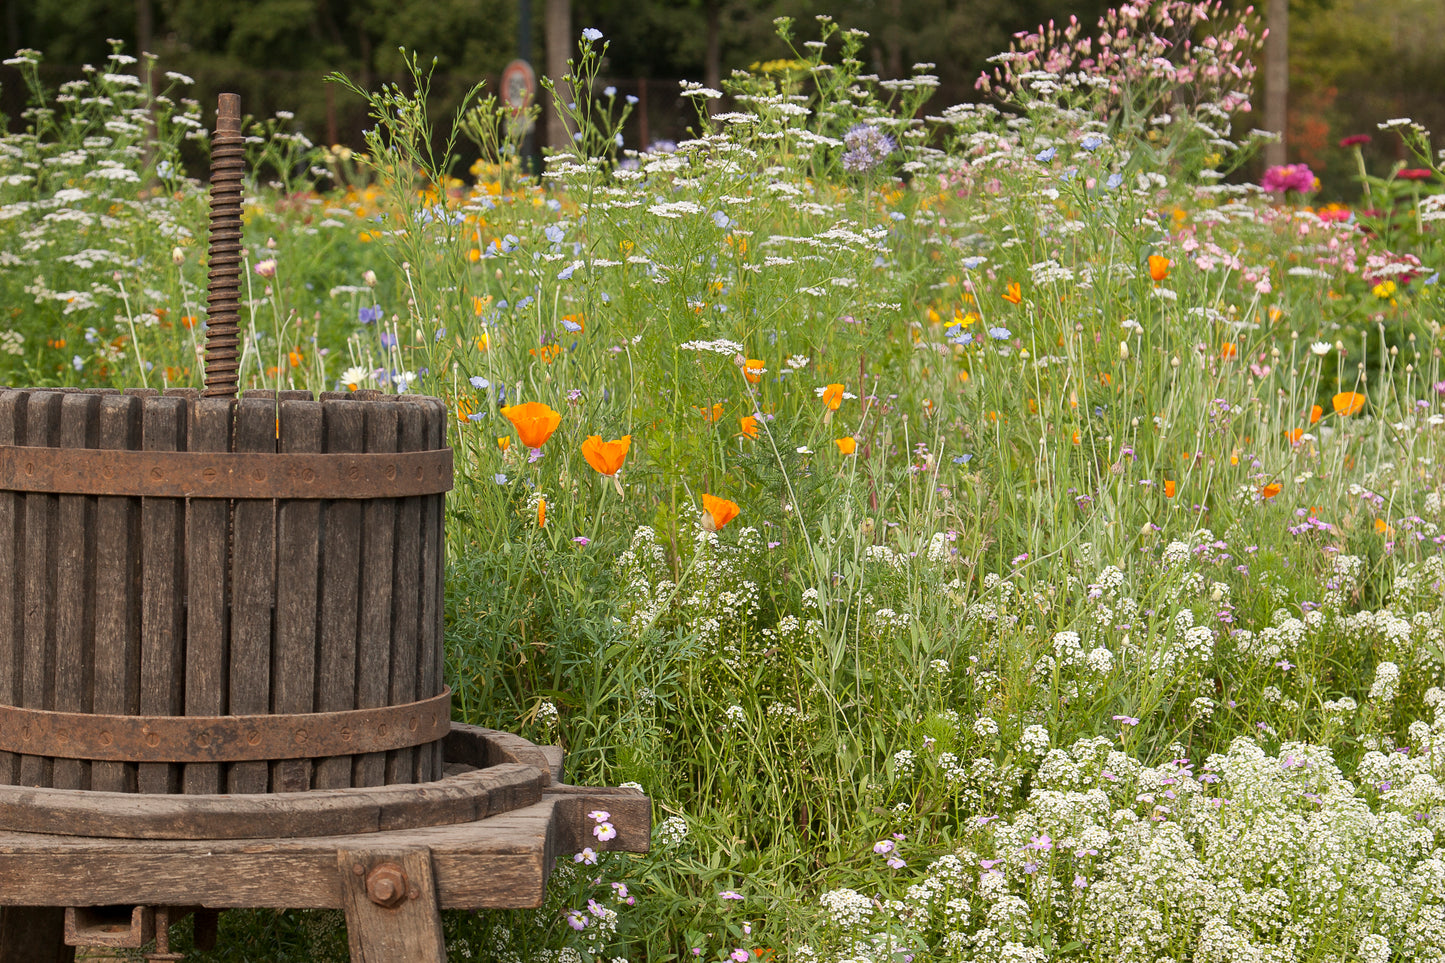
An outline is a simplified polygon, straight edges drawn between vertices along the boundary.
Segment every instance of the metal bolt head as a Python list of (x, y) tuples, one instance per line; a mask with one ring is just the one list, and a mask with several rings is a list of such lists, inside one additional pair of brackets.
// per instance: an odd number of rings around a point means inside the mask
[(373, 903), (386, 908), (396, 907), (408, 899), (409, 891), (408, 881), (400, 866), (394, 863), (387, 862), (376, 866), (367, 874), (365, 882), (368, 897)]

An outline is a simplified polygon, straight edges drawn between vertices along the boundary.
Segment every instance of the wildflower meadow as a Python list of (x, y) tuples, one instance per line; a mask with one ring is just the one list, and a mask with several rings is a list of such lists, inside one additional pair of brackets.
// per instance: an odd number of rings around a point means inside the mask
[[(570, 783), (641, 785), (655, 803), (651, 854), (582, 854), (558, 863), (540, 910), (446, 915), (450, 958), (587, 963), (682, 961), (1230, 963), (1445, 960), (1445, 369), (1441, 357), (1444, 155), (1412, 120), (1383, 118), (1336, 149), (1360, 159), (1349, 205), (1321, 205), (1308, 168), (1251, 169), (1262, 134), (1249, 128), (1259, 22), (1209, 1), (1137, 0), (1093, 23), (1056, 23), (1019, 38), (980, 78), (980, 103), (935, 105), (930, 63), (892, 81), (867, 74), (860, 33), (827, 18), (778, 24), (781, 57), (711, 89), (691, 83), (692, 136), (673, 144), (631, 145), (620, 134), (632, 105), (598, 78), (608, 38), (588, 28), (559, 87), (575, 140), (532, 177), (517, 162), (521, 122), (482, 89), (448, 118), (427, 113), (427, 61), (412, 59), (413, 86), (364, 92), (337, 76), (338, 96), (368, 97), (372, 120), (364, 152), (316, 146), (283, 115), (249, 121), (242, 381), (249, 390), (424, 392), (448, 402), (458, 478), (448, 503), (447, 654), (455, 717), (565, 747)], [(142, 85), (135, 60), (118, 47), (77, 82), (42, 90), (34, 50), (10, 59), (32, 83), (32, 105), (0, 149), (0, 381), (16, 385), (196, 387), (203, 373), (206, 201), (203, 164), (211, 108), (187, 99), (188, 77)], [(344, 960), (340, 915), (232, 913), (222, 918), (222, 948), (194, 960)], [(1399, 145), (1403, 163), (1371, 170), (1358, 152), (1368, 137)]]

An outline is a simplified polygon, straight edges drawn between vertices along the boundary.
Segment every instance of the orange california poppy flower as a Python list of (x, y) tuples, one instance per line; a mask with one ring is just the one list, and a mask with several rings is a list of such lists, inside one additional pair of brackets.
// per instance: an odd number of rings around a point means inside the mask
[(1177, 486), (1176, 481), (1172, 479), (1169, 479), (1164, 481), (1164, 491), (1166, 498), (1171, 498), (1175, 497)]
[(750, 383), (758, 383), (765, 369), (763, 362), (759, 359), (746, 359), (743, 369), (746, 380)]
[(718, 531), (739, 514), (740, 510), (739, 506), (730, 500), (718, 498), (709, 494), (703, 494), (702, 499), (705, 512), (702, 518), (702, 527), (709, 531)]
[(538, 500), (537, 511), (537, 523), (538, 527), (545, 527), (546, 521), (546, 517), (547, 503), (544, 497)]
[(1283, 487), (1278, 483), (1271, 483), (1264, 486), (1260, 489), (1260, 494), (1263, 499), (1270, 499), (1279, 494)]
[(758, 436), (757, 418), (753, 416), (742, 416), (740, 420), (741, 434), (746, 437), (756, 439)]
[(1366, 397), (1359, 393), (1351, 391), (1336, 393), (1331, 400), (1334, 412), (1342, 416), (1349, 416), (1359, 413), (1365, 405)]
[(1232, 360), (1236, 358), (1238, 353), (1236, 343), (1232, 341), (1224, 342), (1221, 346), (1221, 358), (1224, 360)]
[(1304, 433), (1304, 429), (1296, 427), (1285, 432), (1285, 436), (1291, 445), (1297, 445)]
[(1162, 281), (1167, 277), (1171, 263), (1170, 259), (1161, 255), (1148, 255), (1148, 268), (1151, 279), (1156, 282)]
[(561, 414), (544, 403), (536, 402), (530, 402), (501, 408), (501, 412), (514, 425), (519, 438), (526, 447), (536, 449), (544, 444), (560, 424)]
[(839, 383), (828, 384), (824, 389), (821, 396), (824, 403), (829, 409), (834, 411), (838, 410), (843, 399), (844, 390), (844, 386)]
[(852, 455), (856, 450), (856, 439), (850, 436), (835, 439), (835, 444), (843, 456)]
[(1002, 296), (1004, 300), (1016, 305), (1022, 301), (1021, 286), (1019, 282), (1011, 282)]
[(604, 441), (599, 435), (587, 436), (581, 447), (581, 451), (589, 465), (604, 476), (613, 476), (621, 469), (630, 445), (631, 436), (627, 435), (613, 441)]
[(697, 408), (702, 414), (705, 421), (711, 422), (715, 422), (719, 420), (724, 412), (724, 406), (720, 403), (715, 403), (710, 407)]
[(1319, 405), (1312, 406), (1309, 418), (1309, 423), (1312, 425), (1319, 421), (1323, 414), (1323, 408)]
[(510, 436), (497, 436), (497, 444), (500, 450), (504, 452), (508, 451), (511, 444), (511, 440)]

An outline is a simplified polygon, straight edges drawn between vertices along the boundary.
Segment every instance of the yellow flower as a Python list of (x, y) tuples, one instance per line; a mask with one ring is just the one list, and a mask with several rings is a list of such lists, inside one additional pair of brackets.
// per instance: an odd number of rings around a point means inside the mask
[(589, 465), (604, 476), (615, 476), (622, 466), (630, 446), (631, 435), (627, 435), (613, 441), (604, 441), (599, 435), (588, 436), (581, 446), (581, 451)]
[(529, 402), (524, 404), (505, 407), (500, 411), (515, 427), (519, 438), (526, 447), (536, 449), (544, 444), (560, 424), (561, 414), (544, 403), (536, 402)]

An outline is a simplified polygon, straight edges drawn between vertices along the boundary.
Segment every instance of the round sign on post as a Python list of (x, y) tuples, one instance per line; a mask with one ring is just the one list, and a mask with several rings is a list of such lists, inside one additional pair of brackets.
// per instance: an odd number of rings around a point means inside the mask
[(501, 76), (500, 85), (502, 100), (511, 108), (514, 118), (519, 118), (534, 100), (536, 91), (536, 75), (530, 63), (521, 59), (515, 59), (506, 66)]

